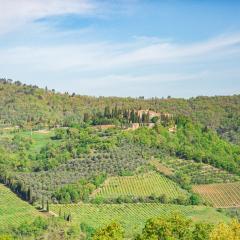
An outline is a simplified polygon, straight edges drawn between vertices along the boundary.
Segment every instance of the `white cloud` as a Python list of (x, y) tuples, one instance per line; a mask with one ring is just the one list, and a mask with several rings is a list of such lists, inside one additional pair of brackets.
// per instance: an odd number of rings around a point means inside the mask
[(64, 71), (66, 70), (79, 72), (84, 71), (113, 71), (130, 68), (144, 67), (169, 63), (185, 63), (215, 61), (238, 55), (240, 50), (240, 34), (235, 34), (228, 36), (221, 36), (207, 41), (190, 44), (177, 44), (170, 42), (161, 42), (156, 43), (149, 42), (135, 41), (131, 43), (116, 44), (107, 42), (64, 44), (56, 46), (36, 47), (18, 47), (0, 50), (1, 57), (0, 64), (7, 64), (10, 66), (18, 66), (31, 65), (33, 69), (37, 70), (52, 71)]
[(232, 48), (236, 49), (236, 48), (240, 49), (240, 34), (234, 34), (229, 36), (222, 36), (205, 41), (196, 43), (188, 44), (177, 44), (170, 42), (162, 42), (149, 45), (135, 50), (125, 54), (120, 55), (119, 57), (115, 59), (117, 63), (124, 63), (128, 64), (135, 63), (151, 64), (163, 62), (169, 62), (183, 60), (188, 58), (193, 59), (200, 56), (213, 56), (215, 57), (221, 55), (222, 53), (226, 54), (226, 51), (230, 51)]
[(95, 10), (95, 5), (86, 0), (50, 0), (52, 1), (46, 0), (0, 0), (0, 8), (1, 12), (0, 17), (0, 34), (1, 34), (15, 30), (24, 25), (32, 22), (37, 19), (54, 15), (69, 14), (87, 14)]

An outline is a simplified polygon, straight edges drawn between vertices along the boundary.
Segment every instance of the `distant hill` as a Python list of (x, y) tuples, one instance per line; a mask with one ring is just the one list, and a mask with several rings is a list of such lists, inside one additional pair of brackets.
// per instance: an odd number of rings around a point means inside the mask
[(123, 109), (151, 109), (158, 112), (166, 112), (176, 115), (182, 115), (189, 116), (191, 119), (217, 131), (224, 138), (234, 143), (240, 143), (240, 95), (227, 96), (199, 97), (187, 99), (167, 98), (168, 99), (156, 98), (146, 99), (140, 98), (98, 97), (83, 96), (74, 94), (62, 93), (57, 93), (53, 90), (43, 89), (34, 86), (23, 84), (19, 81), (13, 82), (12, 80), (0, 79), (0, 126), (4, 127), (13, 126), (24, 126), (29, 125), (32, 127), (42, 127), (46, 126), (78, 124), (83, 121), (84, 113), (92, 114), (99, 111), (103, 111), (106, 106), (113, 108), (116, 106)]

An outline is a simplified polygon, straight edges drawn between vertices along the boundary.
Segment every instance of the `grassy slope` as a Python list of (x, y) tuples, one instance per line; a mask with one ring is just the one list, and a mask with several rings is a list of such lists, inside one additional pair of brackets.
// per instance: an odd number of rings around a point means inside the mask
[(97, 228), (107, 224), (112, 221), (116, 221), (121, 223), (125, 229), (126, 233), (126, 236), (131, 236), (135, 234), (140, 232), (143, 227), (145, 223), (149, 218), (169, 215), (174, 212), (179, 212), (195, 221), (203, 221), (213, 223), (224, 221), (228, 221), (230, 219), (222, 214), (218, 212), (213, 208), (202, 206), (189, 206), (169, 205), (165, 205), (157, 203), (143, 203), (139, 204), (103, 204), (99, 205), (87, 204), (77, 204), (55, 205), (51, 205), (50, 209), (58, 215), (61, 209), (62, 216), (65, 212), (67, 214), (71, 213), (72, 217), (72, 224), (77, 225), (81, 223), (85, 223), (92, 226), (92, 227)]
[(100, 196), (104, 198), (116, 198), (120, 196), (149, 196), (153, 194), (157, 196), (164, 194), (171, 199), (175, 198), (181, 195), (186, 195), (186, 192), (180, 188), (177, 184), (165, 177), (153, 172), (147, 174), (134, 176), (118, 177), (112, 177), (106, 180), (104, 187), (100, 188), (96, 196)]
[(42, 214), (37, 211), (34, 207), (23, 201), (19, 198), (7, 188), (4, 185), (0, 184), (0, 232), (4, 230), (5, 232), (8, 228), (12, 227), (16, 227), (25, 222), (30, 222), (34, 220), (37, 216), (42, 216)]
[(51, 139), (54, 133), (54, 131), (48, 131), (44, 132), (38, 131), (26, 131), (12, 132), (8, 130), (2, 130), (2, 131), (0, 135), (0, 140), (3, 140), (7, 138), (11, 139), (15, 136), (18, 136), (26, 138), (31, 139), (33, 144), (31, 146), (29, 150), (30, 153), (39, 152), (41, 148), (45, 146), (48, 142), (52, 142)]
[(33, 130), (32, 134), (30, 131), (26, 131), (24, 132), (20, 132), (21, 136), (31, 138), (33, 142), (31, 149), (32, 152), (39, 152), (41, 148), (45, 146), (47, 143), (51, 141), (50, 138), (52, 135), (53, 137), (53, 131), (45, 132), (47, 133), (37, 132), (38, 131), (34, 132)]

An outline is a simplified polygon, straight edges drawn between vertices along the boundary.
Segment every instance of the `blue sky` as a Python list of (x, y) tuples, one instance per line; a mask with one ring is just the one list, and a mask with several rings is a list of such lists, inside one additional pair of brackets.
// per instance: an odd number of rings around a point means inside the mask
[(0, 75), (30, 84), (36, 84), (42, 87), (48, 86), (62, 92), (74, 92), (85, 95), (108, 96), (128, 96), (165, 97), (169, 95), (177, 97), (188, 97), (202, 95), (219, 95), (240, 94), (240, 1), (202, 0), (191, 1), (187, 0), (170, 1), (158, 0), (121, 0), (117, 1), (71, 0), (0, 0)]

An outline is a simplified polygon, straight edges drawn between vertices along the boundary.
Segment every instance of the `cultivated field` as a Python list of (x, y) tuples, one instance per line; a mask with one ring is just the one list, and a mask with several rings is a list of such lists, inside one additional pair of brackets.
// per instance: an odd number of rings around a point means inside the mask
[(191, 178), (191, 183), (194, 184), (202, 184), (219, 183), (223, 183), (240, 181), (240, 177), (237, 175), (232, 174), (224, 170), (219, 169), (207, 164), (202, 163), (198, 163), (191, 160), (187, 160), (169, 157), (171, 158), (167, 158), (167, 157), (160, 160), (158, 159), (152, 159), (149, 164), (153, 165), (156, 169), (156, 170), (166, 175), (170, 176), (177, 172), (179, 172), (183, 173), (187, 175)]
[(0, 233), (2, 231), (1, 230), (5, 230), (9, 227), (14, 227), (20, 225), (21, 223), (34, 221), (33, 220), (38, 216), (42, 216), (34, 207), (25, 202), (20, 199), (13, 193), (7, 188), (4, 185), (0, 184)]
[(145, 196), (149, 196), (153, 194), (156, 196), (161, 196), (159, 195), (165, 194), (168, 198), (173, 199), (182, 196), (186, 195), (186, 191), (182, 189), (175, 183), (169, 179), (155, 172), (151, 172), (151, 173), (140, 175), (133, 176), (113, 177), (108, 178), (104, 184), (103, 188), (98, 189), (96, 195), (105, 198), (116, 198), (120, 196), (139, 196), (143, 197)]
[(229, 183), (201, 185), (199, 185), (193, 186), (193, 191), (199, 194), (207, 201), (215, 207), (222, 208), (240, 207), (240, 182), (235, 182), (237, 183)]
[(97, 228), (107, 224), (113, 221), (116, 221), (122, 224), (126, 231), (126, 236), (131, 236), (137, 233), (139, 233), (144, 226), (144, 224), (149, 218), (163, 216), (167, 216), (175, 212), (181, 213), (187, 217), (189, 217), (195, 221), (207, 221), (212, 223), (216, 223), (220, 221), (227, 221), (230, 219), (224, 215), (223, 215), (212, 208), (203, 206), (185, 206), (165, 204), (165, 205), (157, 203), (141, 203), (137, 204), (102, 204), (98, 205), (90, 204), (75, 204), (53, 205), (50, 206), (50, 210), (58, 214), (61, 212), (62, 216), (65, 212), (67, 214), (71, 213), (72, 217), (72, 224), (80, 225), (80, 223), (84, 223), (93, 227)]

